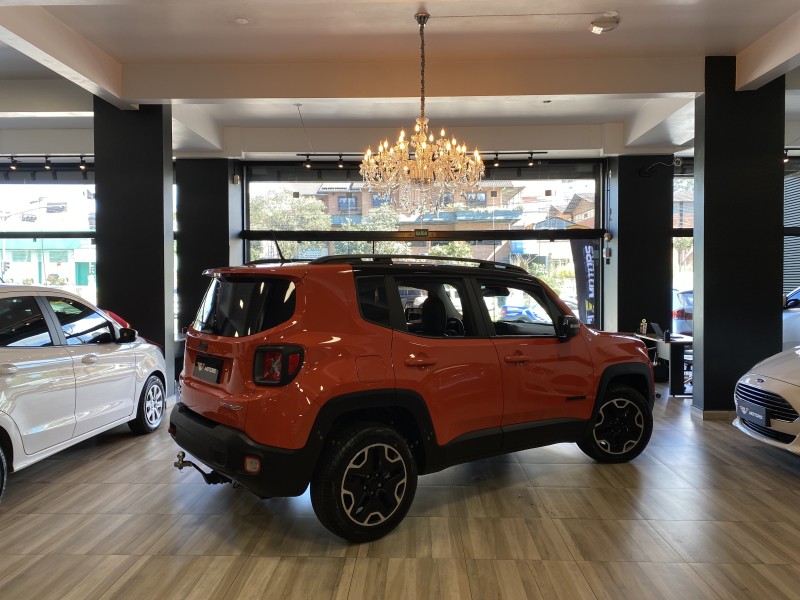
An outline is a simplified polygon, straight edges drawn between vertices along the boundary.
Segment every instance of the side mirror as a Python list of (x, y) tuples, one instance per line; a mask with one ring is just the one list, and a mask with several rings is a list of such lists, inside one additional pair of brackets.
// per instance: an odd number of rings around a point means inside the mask
[(556, 327), (556, 332), (557, 336), (560, 340), (564, 341), (577, 335), (580, 329), (580, 321), (577, 317), (570, 315), (561, 315), (557, 318)]
[(120, 328), (117, 343), (130, 343), (135, 341), (138, 335), (136, 330), (131, 328), (124, 327)]

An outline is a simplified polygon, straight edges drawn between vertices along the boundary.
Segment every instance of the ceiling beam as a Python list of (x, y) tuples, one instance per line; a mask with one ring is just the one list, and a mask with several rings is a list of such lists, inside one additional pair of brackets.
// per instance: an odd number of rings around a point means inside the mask
[(800, 11), (789, 18), (746, 48), (737, 55), (736, 68), (736, 90), (754, 90), (782, 75), (800, 66)]
[(131, 104), (122, 100), (122, 65), (106, 53), (57, 19), (44, 8), (37, 6), (0, 7), (0, 40), (18, 51), (93, 94), (120, 108), (127, 109), (132, 108)]

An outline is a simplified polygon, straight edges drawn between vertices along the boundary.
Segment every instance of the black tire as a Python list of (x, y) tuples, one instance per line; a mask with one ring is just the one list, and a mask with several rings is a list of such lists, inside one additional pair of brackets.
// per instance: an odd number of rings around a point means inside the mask
[(1, 446), (0, 448), (0, 499), (1, 501), (6, 488), (7, 480), (7, 465), (5, 455)]
[(158, 376), (152, 374), (147, 380), (142, 390), (137, 408), (136, 415), (134, 419), (128, 422), (130, 429), (137, 434), (148, 434), (154, 432), (160, 425), (163, 420), (166, 409), (166, 397), (164, 385)]
[(311, 502), (318, 519), (332, 533), (354, 543), (368, 542), (381, 538), (392, 530), (403, 520), (414, 498), (417, 485), (417, 467), (406, 442), (395, 430), (379, 424), (361, 423), (334, 435), (325, 448), (311, 482)]
[(584, 439), (578, 442), (580, 449), (591, 458), (602, 463), (618, 463), (630, 461), (641, 453), (647, 445), (652, 434), (653, 424), (652, 413), (644, 397), (636, 390), (627, 386), (617, 386), (610, 389), (599, 403), (592, 420), (591, 428)]

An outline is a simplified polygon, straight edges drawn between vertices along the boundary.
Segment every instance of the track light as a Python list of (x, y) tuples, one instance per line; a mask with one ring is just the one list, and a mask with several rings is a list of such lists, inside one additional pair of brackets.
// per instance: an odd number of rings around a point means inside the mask
[(87, 167), (86, 162), (83, 156), (81, 156), (79, 165), (79, 169), (82, 171), (85, 171)]
[(495, 156), (493, 166), (495, 167), (499, 167), (500, 163), (498, 154), (495, 154)]
[(52, 168), (52, 164), (49, 158), (50, 157), (45, 157), (44, 168), (46, 170), (50, 171)]
[(304, 165), (305, 168), (309, 169), (311, 168), (311, 164), (310, 160), (309, 155), (306, 155), (306, 159)]
[(18, 161), (12, 157), (11, 156), (10, 169), (16, 171), (18, 166)]
[(344, 167), (342, 155), (340, 153), (337, 167), (341, 169)]
[(530, 167), (532, 167), (534, 164), (533, 158), (533, 154), (531, 153), (529, 154), (528, 165)]

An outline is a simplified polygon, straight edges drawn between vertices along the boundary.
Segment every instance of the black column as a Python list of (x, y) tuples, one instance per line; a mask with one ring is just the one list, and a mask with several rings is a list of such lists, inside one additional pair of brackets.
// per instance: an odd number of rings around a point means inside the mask
[(177, 195), (177, 232), (176, 237), (178, 261), (177, 272), (179, 305), (178, 325), (181, 330), (193, 321), (209, 282), (202, 274), (204, 270), (214, 267), (243, 264), (243, 244), (239, 235), (243, 227), (242, 212), (242, 179), (239, 167), (234, 161), (225, 159), (178, 159), (175, 164)]
[(782, 328), (780, 304), (782, 291), (783, 211), (784, 77), (779, 78), (755, 91), (735, 91), (736, 57), (706, 57), (705, 93), (696, 100), (695, 125), (694, 338), (693, 406), (705, 411), (732, 410), (735, 380), (755, 363), (781, 349)]
[(626, 332), (636, 332), (642, 319), (658, 322), (665, 330), (671, 328), (672, 236), (672, 182), (673, 178), (672, 155), (647, 155), (643, 156), (624, 156), (610, 160), (610, 190), (608, 206), (607, 228), (614, 238), (606, 245), (612, 250), (605, 267), (605, 329)]
[(98, 305), (113, 311), (128, 321), (143, 336), (161, 345), (164, 349), (167, 366), (166, 380), (168, 393), (172, 393), (174, 380), (173, 272), (171, 106), (143, 106), (138, 110), (122, 111), (99, 98), (94, 97), (94, 131), (96, 198), (97, 289)]

